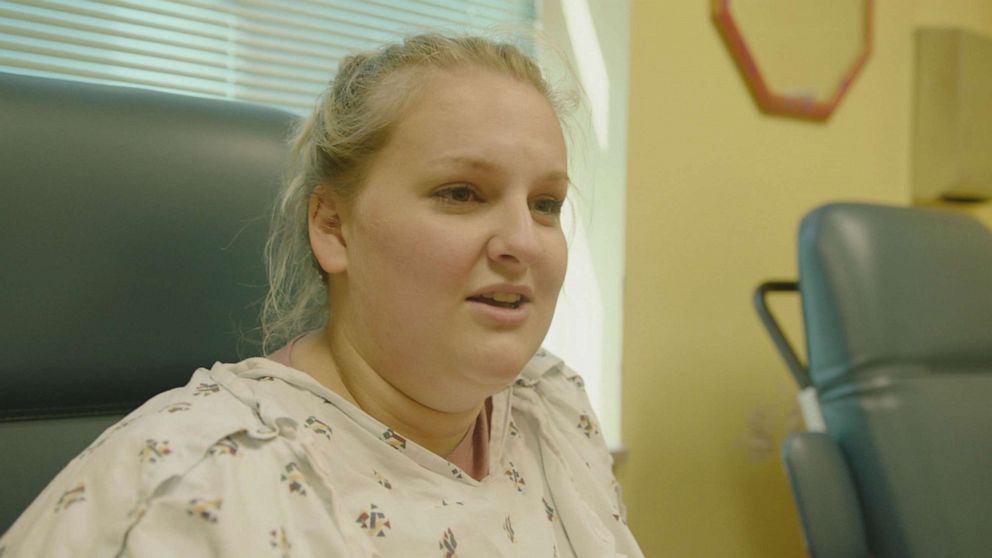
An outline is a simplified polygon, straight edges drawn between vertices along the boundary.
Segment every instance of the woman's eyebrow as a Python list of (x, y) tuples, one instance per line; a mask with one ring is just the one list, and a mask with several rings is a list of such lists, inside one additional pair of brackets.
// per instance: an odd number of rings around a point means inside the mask
[(498, 165), (485, 159), (471, 156), (459, 155), (452, 155), (450, 156), (442, 156), (429, 160), (427, 164), (435, 165), (458, 166), (488, 171), (499, 171), (504, 170)]
[[(492, 172), (506, 172), (503, 167), (495, 163), (485, 159), (471, 156), (459, 155), (452, 156), (442, 156), (429, 160), (427, 164), (434, 165), (458, 166), (471, 168), (477, 170)], [(538, 181), (543, 182), (571, 182), (567, 172), (558, 170), (554, 170), (542, 175)]]
[(552, 171), (547, 173), (542, 177), (542, 181), (549, 182), (565, 182), (570, 184), (571, 180), (567, 173), (563, 171)]

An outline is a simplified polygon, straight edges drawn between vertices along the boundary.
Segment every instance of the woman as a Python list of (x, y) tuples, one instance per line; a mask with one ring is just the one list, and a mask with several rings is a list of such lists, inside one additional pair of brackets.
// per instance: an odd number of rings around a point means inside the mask
[(639, 556), (640, 552), (627, 527), (609, 457), (579, 378), (539, 346), (549, 327), (566, 268), (566, 244), (558, 217), (568, 189), (566, 151), (553, 95), (536, 65), (514, 47), (481, 39), (424, 35), (385, 49), (348, 58), (294, 141), (294, 173), (278, 205), (269, 252), (271, 290), (263, 318), (266, 342), (288, 342), (269, 356), (197, 371), (187, 386), (158, 395), (108, 431), (68, 466), (0, 541), (3, 556)]

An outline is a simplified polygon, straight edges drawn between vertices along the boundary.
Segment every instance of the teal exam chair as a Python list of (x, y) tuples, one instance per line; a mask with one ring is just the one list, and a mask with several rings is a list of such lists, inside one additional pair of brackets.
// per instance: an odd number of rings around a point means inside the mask
[[(783, 447), (783, 457), (810, 554), (817, 557), (937, 558), (992, 557), (992, 233), (968, 216), (941, 210), (841, 203), (817, 208), (802, 221), (799, 234), (799, 283), (770, 282), (760, 286), (755, 296), (756, 308), (807, 399), (805, 414), (824, 431), (792, 434)], [(809, 364), (801, 363), (765, 305), (768, 292), (798, 290), (802, 304)]]
[(254, 355), (258, 349), (240, 341), (251, 337), (266, 283), (262, 257), (270, 210), (286, 162), (288, 134), (296, 117), (281, 110), (228, 101), (203, 99), (130, 88), (88, 84), (0, 73), (0, 442), (0, 533), (4, 532), (68, 460), (87, 446), (101, 431), (159, 391), (185, 384), (195, 368)]

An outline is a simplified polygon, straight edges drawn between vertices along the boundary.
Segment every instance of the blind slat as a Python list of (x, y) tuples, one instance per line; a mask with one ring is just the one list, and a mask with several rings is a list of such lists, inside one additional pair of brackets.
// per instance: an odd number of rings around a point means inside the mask
[(66, 34), (75, 31), (88, 32), (98, 35), (135, 39), (159, 44), (222, 52), (226, 52), (227, 39), (225, 35), (208, 36), (162, 30), (150, 34), (146, 27), (120, 22), (112, 22), (105, 19), (92, 18), (85, 16), (74, 16), (54, 11), (32, 11), (12, 10), (7, 6), (0, 4), (0, 18), (7, 20), (9, 25), (30, 28), (35, 25), (50, 27)]
[[(61, 0), (31, 0), (15, 3), (10, 1), (10, 5), (21, 4), (26, 7), (44, 10), (48, 13), (82, 16), (95, 20), (107, 20), (109, 29), (120, 23), (127, 23), (143, 28), (148, 35), (153, 36), (161, 31), (167, 31), (224, 39), (231, 26), (224, 22), (209, 23), (195, 18), (184, 19), (163, 15), (156, 10), (134, 10), (106, 2), (76, 2)], [(148, 6), (155, 6), (157, 2), (150, 2)], [(67, 19), (71, 24), (72, 18)]]
[(307, 110), (328, 81), (341, 58), (351, 52), (397, 41), (409, 33), (431, 30), (486, 33), (489, 28), (536, 25), (534, 0), (304, 0), (289, 2), (269, 0), (23, 0), (19, 2), (0, 0), (0, 71), (139, 86), (194, 95), (229, 98), (279, 106), (298, 112)]
[[(164, 60), (172, 60), (221, 67), (226, 67), (227, 55), (223, 49), (215, 48), (211, 45), (204, 45), (199, 49), (186, 46), (176, 46), (119, 36), (115, 36), (76, 29), (68, 29), (47, 25), (16, 21), (0, 16), (0, 34), (5, 34), (12, 37), (21, 36), (29, 40), (43, 41), (54, 48), (69, 50), (79, 47), (105, 52), (109, 55), (116, 52), (162, 58)], [(29, 48), (31, 43), (25, 43), (25, 48)]]

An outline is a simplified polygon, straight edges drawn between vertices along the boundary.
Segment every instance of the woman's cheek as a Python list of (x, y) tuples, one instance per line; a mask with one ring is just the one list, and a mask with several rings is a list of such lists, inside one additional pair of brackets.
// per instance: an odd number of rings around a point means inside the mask
[(436, 226), (417, 226), (395, 231), (389, 234), (388, 241), (382, 243), (380, 250), (383, 259), (387, 259), (394, 267), (393, 273), (411, 280), (407, 287), (412, 291), (429, 292), (440, 286), (455, 287), (461, 292), (464, 285), (459, 284), (473, 264), (468, 247), (472, 241), (457, 230), (440, 229)]
[(568, 248), (563, 233), (559, 230), (552, 237), (549, 243), (550, 248), (545, 252), (546, 272), (549, 277), (549, 281), (554, 287), (556, 291), (561, 289), (567, 269), (568, 257)]

